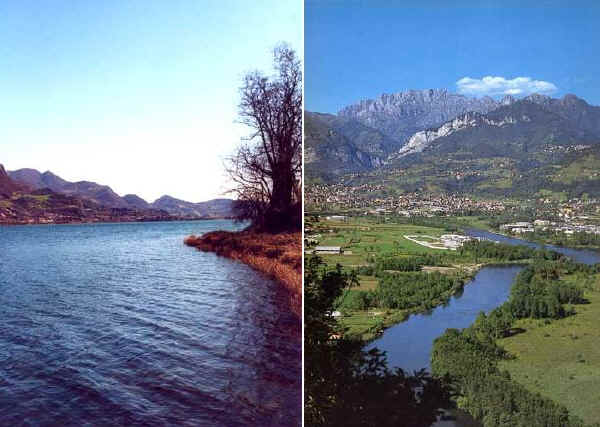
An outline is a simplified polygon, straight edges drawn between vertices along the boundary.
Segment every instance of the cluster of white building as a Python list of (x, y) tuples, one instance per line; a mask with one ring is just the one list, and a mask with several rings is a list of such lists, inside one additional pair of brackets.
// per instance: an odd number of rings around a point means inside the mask
[(450, 249), (455, 250), (462, 246), (466, 242), (472, 240), (472, 238), (468, 236), (455, 234), (446, 234), (440, 236), (440, 240), (444, 247)]
[(561, 224), (547, 220), (536, 219), (533, 223), (529, 222), (519, 222), (501, 225), (500, 230), (511, 232), (515, 234), (520, 234), (530, 232), (534, 232), (536, 228), (538, 228), (544, 231), (550, 230), (567, 234), (573, 234), (576, 232), (582, 232), (587, 233), (600, 234), (600, 225), (564, 223)]
[(535, 232), (534, 225), (530, 222), (516, 222), (514, 223), (504, 224), (500, 226), (500, 230), (507, 231), (517, 234), (520, 234), (530, 232)]

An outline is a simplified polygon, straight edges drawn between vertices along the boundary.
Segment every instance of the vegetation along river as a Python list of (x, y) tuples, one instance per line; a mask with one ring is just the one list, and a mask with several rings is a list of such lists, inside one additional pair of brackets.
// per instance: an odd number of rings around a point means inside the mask
[[(368, 348), (376, 347), (386, 352), (390, 367), (400, 367), (409, 372), (429, 367), (432, 346), (434, 339), (442, 335), (447, 328), (465, 328), (473, 323), (480, 311), (488, 312), (504, 303), (508, 298), (512, 284), (517, 274), (524, 267), (516, 265), (509, 266), (484, 266), (476, 275), (470, 283), (466, 284), (462, 293), (451, 298), (447, 305), (438, 307), (426, 314), (412, 315), (405, 321), (387, 329), (381, 337), (370, 344)], [(592, 264), (600, 262), (600, 252), (567, 248), (546, 245), (546, 248), (562, 253), (581, 263)], [(514, 245), (527, 245), (533, 247), (541, 247), (538, 244), (481, 230), (472, 229), (467, 231), (468, 235)]]
[(235, 230), (238, 226), (230, 221), (196, 221), (191, 222), (141, 223), (0, 227), (0, 421), (0, 425), (204, 425), (227, 426), (299, 424), (301, 403), (301, 323), (287, 308), (289, 298), (284, 289), (243, 264), (184, 246), (184, 236), (220, 229)]

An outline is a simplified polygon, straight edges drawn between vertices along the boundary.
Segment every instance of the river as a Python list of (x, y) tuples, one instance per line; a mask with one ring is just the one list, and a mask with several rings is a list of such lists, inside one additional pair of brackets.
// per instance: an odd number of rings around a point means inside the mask
[[(461, 294), (452, 297), (446, 305), (438, 307), (425, 314), (412, 315), (405, 321), (387, 329), (382, 336), (370, 344), (367, 348), (377, 348), (386, 352), (389, 367), (399, 367), (410, 373), (423, 368), (429, 369), (431, 352), (434, 340), (443, 334), (447, 328), (465, 328), (472, 324), (481, 311), (488, 312), (504, 303), (508, 299), (511, 287), (516, 276), (524, 267), (516, 265), (495, 266), (491, 265), (481, 268), (472, 280), (466, 284)], [(592, 250), (584, 250), (545, 245), (546, 248), (557, 251), (580, 263), (591, 264), (600, 263), (600, 253)], [(465, 233), (471, 236), (513, 245), (525, 245), (533, 247), (541, 247), (542, 245), (481, 230), (471, 229)], [(435, 424), (435, 426), (462, 426), (460, 421), (443, 421)], [(478, 424), (466, 414), (461, 414), (468, 426)]]
[[(446, 305), (437, 307), (428, 313), (412, 315), (405, 321), (387, 329), (382, 336), (370, 344), (368, 348), (376, 347), (386, 352), (390, 367), (400, 367), (410, 372), (429, 367), (430, 358), (433, 340), (443, 334), (447, 328), (464, 328), (473, 323), (480, 311), (488, 312), (504, 303), (508, 298), (512, 284), (517, 274), (524, 267), (516, 265), (507, 266), (486, 266), (479, 270), (473, 279), (465, 285), (462, 293), (451, 298)], [(581, 263), (592, 264), (600, 262), (600, 253), (595, 251), (558, 247), (546, 244), (546, 248), (562, 253)], [(525, 245), (533, 247), (541, 247), (541, 245), (523, 240), (471, 228), (466, 234), (512, 245)]]
[(190, 222), (140, 223), (0, 227), (0, 425), (212, 425), (216, 426), (277, 425), (299, 425), (301, 409), (301, 321), (286, 307), (290, 299), (283, 288), (241, 263), (198, 251), (183, 244), (184, 237), (217, 229), (237, 229), (232, 221), (195, 221)]

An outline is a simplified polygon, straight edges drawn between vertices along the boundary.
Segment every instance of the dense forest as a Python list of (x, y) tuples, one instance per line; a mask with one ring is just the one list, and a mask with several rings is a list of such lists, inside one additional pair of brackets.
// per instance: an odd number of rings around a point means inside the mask
[(501, 262), (512, 261), (516, 261), (529, 259), (542, 260), (556, 260), (562, 257), (559, 253), (544, 249), (537, 249), (527, 246), (502, 244), (489, 241), (480, 241), (472, 240), (464, 244), (457, 252), (463, 258), (469, 259), (477, 261), (482, 260), (493, 260)]
[(340, 297), (336, 300), (337, 308), (344, 310), (364, 310), (370, 308), (393, 309), (407, 309), (416, 308), (427, 310), (445, 302), (455, 293), (463, 288), (464, 282), (461, 278), (436, 272), (408, 272), (401, 274), (395, 274), (387, 273), (381, 277), (375, 290), (371, 291), (365, 291), (349, 289), (345, 290)]
[(449, 329), (434, 342), (431, 363), (433, 373), (436, 378), (445, 378), (453, 383), (457, 392), (456, 400), (459, 407), (469, 412), (486, 427), (505, 426), (582, 426), (584, 422), (568, 414), (567, 408), (528, 390), (511, 379), (509, 373), (498, 370), (498, 361), (509, 356), (496, 343), (497, 338), (519, 332), (512, 329), (516, 319), (530, 317), (550, 319), (565, 316), (571, 312), (564, 305), (583, 303), (583, 289), (561, 279), (563, 275), (576, 272), (591, 274), (599, 270), (599, 266), (586, 266), (562, 259), (558, 261), (547, 261), (530, 265), (520, 272), (507, 302), (486, 315), (482, 312), (471, 326), (463, 330)]

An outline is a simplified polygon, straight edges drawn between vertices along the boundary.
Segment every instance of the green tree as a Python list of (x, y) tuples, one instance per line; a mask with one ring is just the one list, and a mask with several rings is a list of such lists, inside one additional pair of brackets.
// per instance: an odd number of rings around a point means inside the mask
[(339, 265), (332, 269), (328, 268), (318, 256), (307, 259), (305, 267), (305, 311), (304, 315), (305, 337), (305, 400), (304, 405), (305, 422), (307, 426), (429, 426), (435, 421), (439, 408), (447, 406), (449, 398), (442, 381), (434, 380), (424, 370), (407, 376), (401, 369), (391, 370), (387, 367), (385, 354), (375, 349), (368, 351), (363, 350), (363, 343), (342, 338), (334, 340), (333, 336), (342, 332), (331, 314), (335, 300), (357, 280), (353, 274), (344, 273)]

